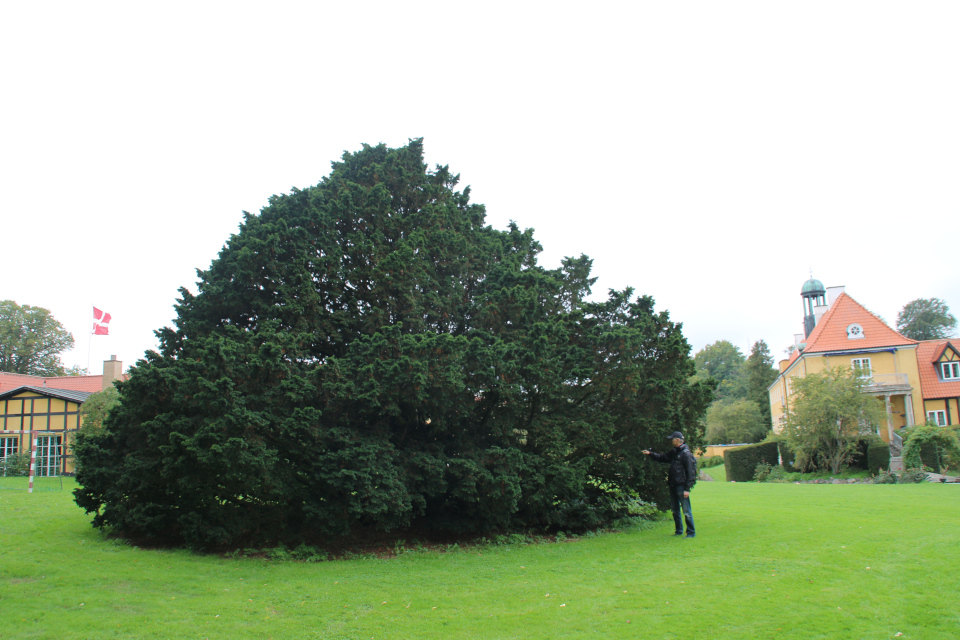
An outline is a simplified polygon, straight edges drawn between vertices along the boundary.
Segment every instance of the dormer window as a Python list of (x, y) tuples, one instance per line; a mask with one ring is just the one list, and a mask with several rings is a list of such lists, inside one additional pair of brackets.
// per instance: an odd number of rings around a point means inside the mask
[(943, 380), (955, 380), (960, 379), (960, 362), (943, 362), (941, 365), (941, 371)]
[(865, 339), (862, 326), (857, 323), (852, 323), (847, 328), (847, 338), (852, 340), (853, 339)]

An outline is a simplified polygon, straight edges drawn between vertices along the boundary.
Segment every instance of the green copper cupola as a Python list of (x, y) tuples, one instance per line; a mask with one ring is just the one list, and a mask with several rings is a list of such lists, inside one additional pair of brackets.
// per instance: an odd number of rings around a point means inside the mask
[(815, 306), (825, 306), (825, 287), (819, 280), (815, 279), (812, 277), (804, 283), (801, 290), (804, 308), (804, 324), (805, 338), (809, 336), (816, 324)]

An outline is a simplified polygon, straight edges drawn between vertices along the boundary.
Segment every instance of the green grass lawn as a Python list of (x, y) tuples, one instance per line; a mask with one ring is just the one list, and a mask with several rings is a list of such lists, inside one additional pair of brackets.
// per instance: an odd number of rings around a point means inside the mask
[(960, 635), (960, 486), (924, 483), (915, 485), (813, 485), (700, 482), (692, 497), (699, 537), (692, 540), (672, 537), (672, 521), (648, 530), (606, 534), (559, 543), (476, 548), (446, 553), (410, 553), (387, 559), (363, 559), (312, 564), (198, 555), (187, 551), (140, 549), (102, 538), (71, 500), (72, 480), (64, 480), (64, 491), (27, 492), (0, 488), (0, 638), (210, 638), (343, 638), (744, 638), (956, 640)]
[(725, 465), (721, 465), (702, 469), (702, 471), (711, 477), (715, 481), (721, 482), (725, 482), (726, 478)]

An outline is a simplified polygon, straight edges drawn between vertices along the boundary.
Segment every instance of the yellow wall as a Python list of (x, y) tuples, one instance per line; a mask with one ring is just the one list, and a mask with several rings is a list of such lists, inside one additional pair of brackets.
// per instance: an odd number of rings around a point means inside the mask
[(705, 449), (704, 457), (723, 456), (725, 452), (745, 445), (708, 445)]

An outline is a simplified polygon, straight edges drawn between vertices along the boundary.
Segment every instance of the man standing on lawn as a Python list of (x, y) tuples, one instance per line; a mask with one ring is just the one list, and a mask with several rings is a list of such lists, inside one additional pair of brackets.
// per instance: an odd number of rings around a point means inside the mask
[(671, 440), (674, 448), (668, 453), (664, 454), (643, 450), (642, 454), (650, 456), (655, 460), (670, 465), (668, 480), (671, 498), (671, 507), (676, 529), (674, 535), (679, 536), (683, 535), (683, 520), (681, 516), (681, 508), (686, 522), (686, 538), (692, 538), (696, 536), (689, 495), (697, 479), (697, 467), (695, 458), (689, 449), (684, 443), (684, 438), (682, 432), (676, 431), (666, 438)]

